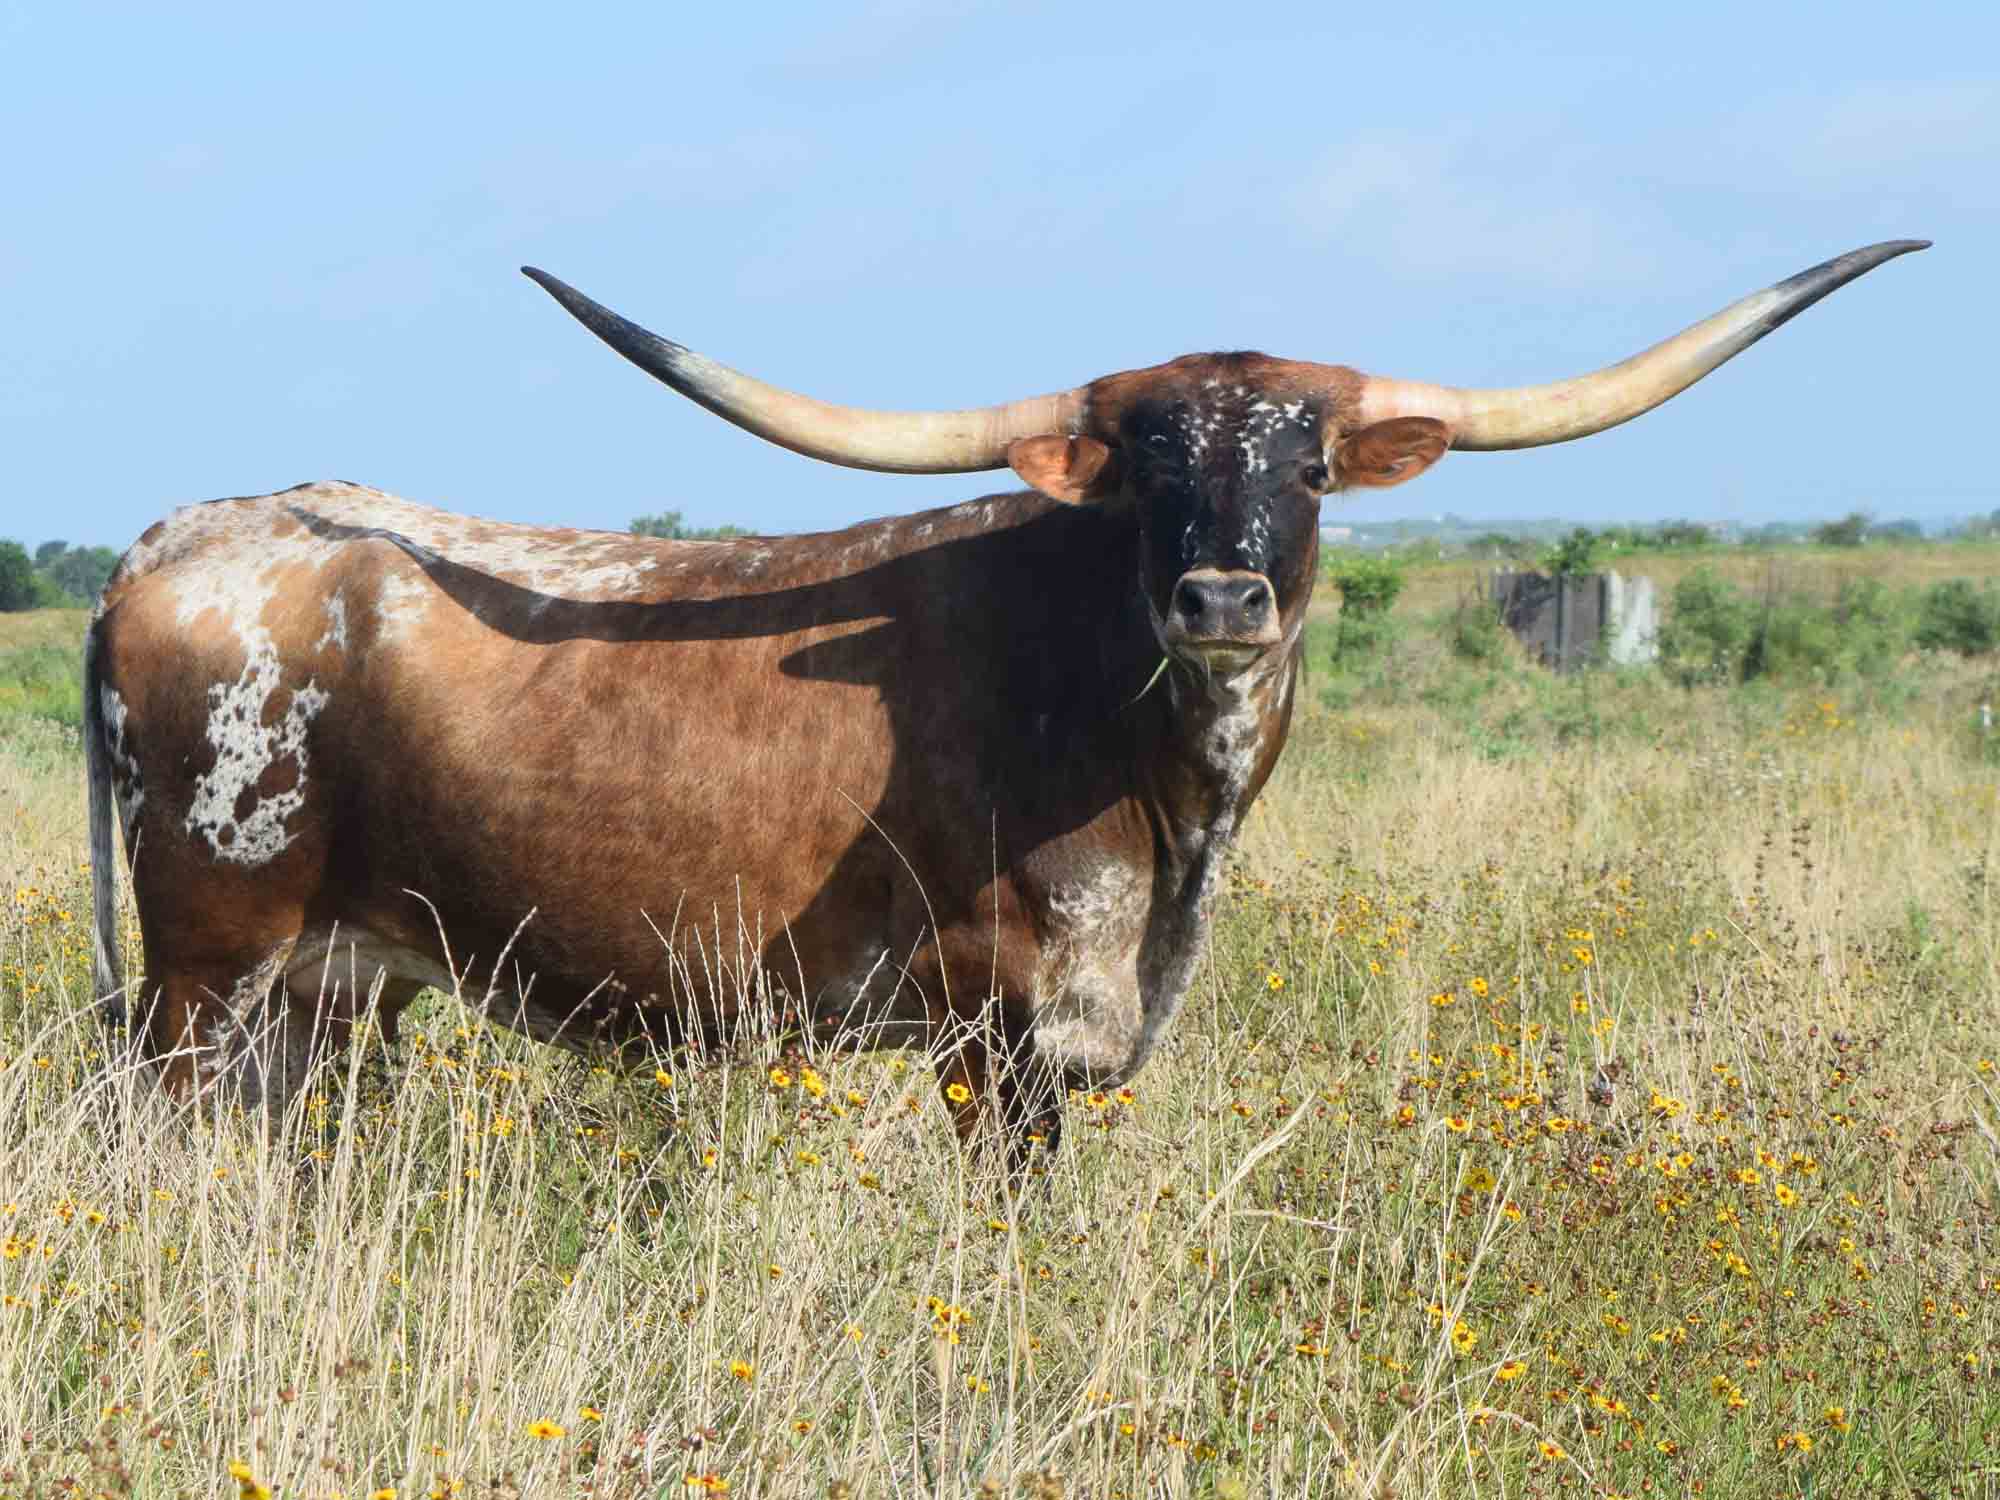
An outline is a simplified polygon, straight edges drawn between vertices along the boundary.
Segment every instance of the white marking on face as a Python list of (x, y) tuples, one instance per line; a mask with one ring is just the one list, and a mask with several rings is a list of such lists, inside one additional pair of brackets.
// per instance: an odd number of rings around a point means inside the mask
[(1259, 399), (1249, 407), (1238, 431), (1239, 471), (1245, 478), (1266, 472), (1269, 465), (1269, 443), (1274, 434), (1287, 425), (1308, 429), (1313, 425), (1304, 401), (1292, 401), (1281, 406), (1267, 399)]
[[(273, 725), (264, 723), (266, 705), (281, 688), (282, 666), (268, 631), (256, 629), (247, 658), (236, 682), (211, 684), (207, 695), (209, 717), (205, 735), (216, 756), (214, 766), (196, 780), (184, 827), (203, 836), (219, 859), (254, 867), (270, 862), (291, 843), (285, 821), (303, 805), (308, 759), (305, 742), (310, 724), (330, 698), (314, 681), (292, 691), (284, 714)], [(290, 788), (256, 799), (246, 814), (238, 817), (238, 804), (273, 766), (291, 759), (296, 775)]]
[[(1203, 465), (1213, 436), (1222, 428), (1222, 415), (1213, 405), (1191, 404), (1180, 409), (1175, 416), (1175, 424), (1181, 433), (1190, 465), (1199, 468)], [(1205, 384), (1204, 389), (1213, 388), (1217, 382), (1212, 378)]]
[(104, 747), (113, 772), (112, 782), (119, 815), (121, 830), (128, 848), (132, 845), (134, 822), (146, 798), (140, 767), (126, 746), (125, 735), (128, 707), (114, 686), (104, 685), (100, 689), (100, 708), (104, 737)]

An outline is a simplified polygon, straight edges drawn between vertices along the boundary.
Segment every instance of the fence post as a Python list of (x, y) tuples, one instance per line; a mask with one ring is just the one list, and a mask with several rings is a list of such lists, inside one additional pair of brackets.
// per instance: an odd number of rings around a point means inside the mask
[(1554, 670), (1559, 674), (1566, 669), (1569, 628), (1569, 579), (1567, 575), (1558, 573), (1555, 580), (1555, 603), (1556, 613), (1554, 637)]

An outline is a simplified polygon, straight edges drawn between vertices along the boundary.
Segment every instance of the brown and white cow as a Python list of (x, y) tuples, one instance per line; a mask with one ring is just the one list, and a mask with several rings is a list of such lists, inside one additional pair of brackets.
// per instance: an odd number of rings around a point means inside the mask
[(1226, 850), (1286, 743), (1324, 494), (1413, 478), (1447, 450), (1527, 447), (1596, 433), (1659, 404), (1841, 284), (1923, 243), (1898, 240), (1839, 257), (1745, 300), (1623, 364), (1557, 385), (1483, 392), (1409, 383), (1251, 353), (1191, 356), (1042, 398), (972, 412), (876, 413), (829, 406), (769, 387), (638, 328), (541, 272), (528, 273), (614, 348), (687, 396), (758, 435), (829, 462), (909, 473), (1011, 468), (1033, 488), (824, 534), (695, 543), (481, 521), (338, 482), (182, 508), (140, 538), (107, 586), (87, 640), (85, 686), (100, 996), (123, 1000), (113, 918), (112, 809), (121, 821), (145, 947), (141, 1032), (176, 1093), (231, 1077), (247, 1097), (282, 1104), (322, 1032), (338, 1035), (378, 979), (384, 1024), (419, 990), (478, 966), (502, 987), (496, 1012), (538, 1037), (591, 1048), (700, 1039), (753, 1005), (794, 1008), (829, 1039), (934, 1045), (963, 1130), (989, 1097), (1017, 1124), (1043, 1114), (1056, 1089), (1129, 1079), (1155, 1050), (1194, 979)]

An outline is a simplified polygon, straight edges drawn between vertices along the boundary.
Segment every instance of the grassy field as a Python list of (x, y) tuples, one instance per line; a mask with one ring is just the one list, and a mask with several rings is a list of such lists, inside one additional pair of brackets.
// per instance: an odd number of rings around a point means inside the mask
[[(1689, 571), (1705, 566), (1745, 589), (1761, 590), (1774, 586), (1832, 598), (1842, 583), (1853, 578), (1875, 578), (1891, 588), (1917, 587), (1956, 577), (1988, 578), (2000, 574), (2000, 543), (1980, 541), (1921, 545), (1873, 545), (1865, 547), (1790, 546), (1779, 548), (1716, 547), (1632, 553), (1600, 552), (1598, 565), (1628, 574), (1652, 577), (1664, 599)], [(1459, 557), (1424, 563), (1412, 571), (1405, 607), (1418, 612), (1450, 606), (1466, 593), (1476, 590), (1495, 568), (1520, 568), (1527, 564)]]
[[(480, 993), (433, 1000), (396, 1050), (364, 1044), (266, 1140), (254, 1123), (166, 1112), (90, 1019), (81, 767), (62, 715), (0, 714), (0, 1495), (497, 1496), (1976, 1496), (2000, 1494), (2000, 918), (2000, 760), (1975, 713), (1996, 691), (1992, 662), (1915, 656), (1855, 683), (1671, 688), (1652, 672), (1549, 680), (1505, 654), (1471, 661), (1448, 648), (1450, 585), (1426, 576), (1411, 588), (1400, 638), (1364, 671), (1316, 665), (1284, 764), (1241, 841), (1210, 962), (1168, 1048), (1128, 1092), (1071, 1100), (1068, 1144), (1018, 1203), (982, 1159), (959, 1153), (921, 1056), (820, 1056), (770, 1036), (626, 1078), (524, 1042), (480, 1019)], [(26, 625), (34, 649), (74, 641), (75, 619)]]

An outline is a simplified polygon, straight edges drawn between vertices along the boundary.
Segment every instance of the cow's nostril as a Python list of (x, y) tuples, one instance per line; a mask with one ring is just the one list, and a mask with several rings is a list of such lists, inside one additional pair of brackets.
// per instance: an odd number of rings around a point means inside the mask
[(1186, 624), (1193, 625), (1202, 621), (1203, 617), (1213, 609), (1217, 601), (1212, 598), (1213, 586), (1210, 580), (1190, 578), (1183, 578), (1177, 586), (1175, 597), (1175, 611)]

